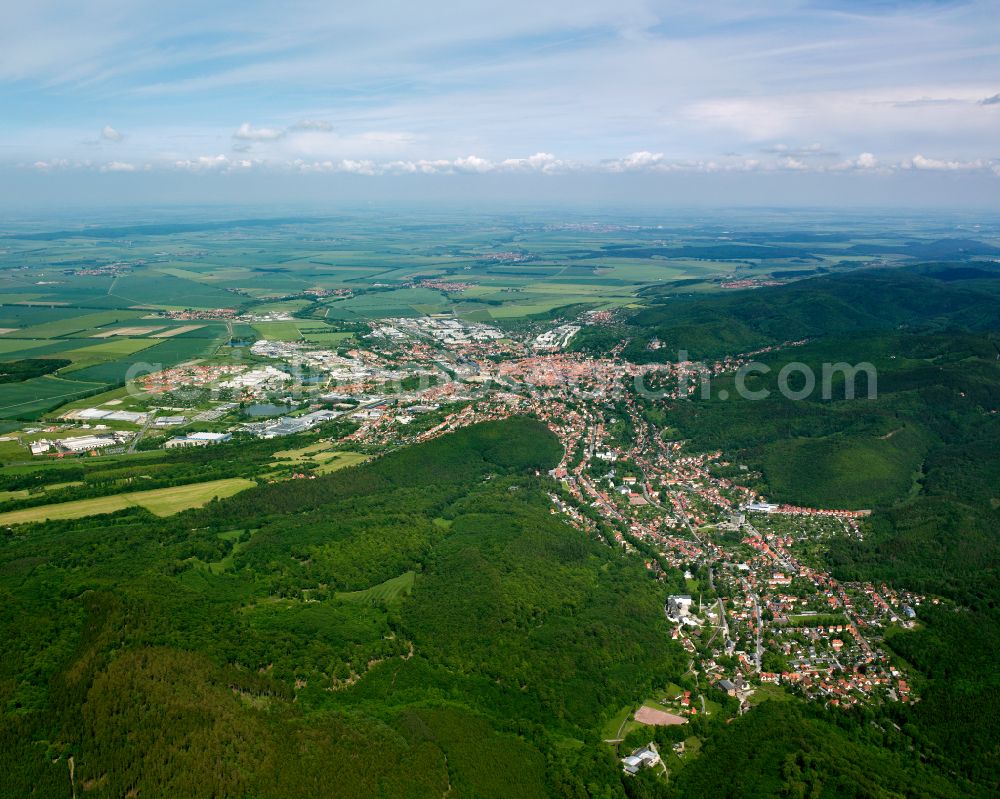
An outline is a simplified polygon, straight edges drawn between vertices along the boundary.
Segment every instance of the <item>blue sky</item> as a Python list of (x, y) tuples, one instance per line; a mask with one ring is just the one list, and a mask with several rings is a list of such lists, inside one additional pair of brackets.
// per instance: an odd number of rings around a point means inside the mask
[(0, 172), (40, 197), (71, 173), (76, 186), (120, 185), (123, 175), (151, 189), (178, 173), (221, 176), (247, 172), (292, 186), (291, 177), (354, 176), (377, 180), (453, 175), (574, 177), (629, 180), (638, 175), (659, 175), (676, 187), (705, 176), (732, 175), (734, 185), (779, 183), (829, 189), (836, 195), (874, 180), (911, 189), (917, 176), (948, 176), (950, 190), (989, 204), (1000, 194), (1000, 26), (996, 2), (790, 2), (672, 2), (568, 0), (481, 2), (181, 2), (5, 2), (0, 32)]

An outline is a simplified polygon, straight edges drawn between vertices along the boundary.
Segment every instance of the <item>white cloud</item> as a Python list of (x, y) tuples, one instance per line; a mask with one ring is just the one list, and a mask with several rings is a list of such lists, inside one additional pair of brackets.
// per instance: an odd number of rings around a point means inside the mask
[(280, 139), (286, 135), (284, 130), (273, 128), (253, 128), (250, 123), (244, 122), (232, 134), (233, 138), (244, 141), (272, 141)]
[(356, 174), (367, 175), (372, 175), (376, 174), (376, 165), (371, 160), (359, 160), (345, 159), (340, 162), (339, 171)]
[[(765, 153), (799, 158), (833, 156), (836, 152), (878, 149), (898, 159), (915, 150), (943, 142), (968, 159), (982, 156), (986, 142), (997, 137), (997, 117), (982, 106), (983, 88), (979, 83), (928, 85), (917, 92), (910, 86), (861, 87), (808, 91), (772, 91), (748, 97), (698, 99), (682, 107), (671, 121), (687, 142), (717, 143), (718, 150), (738, 149), (761, 142)], [(769, 142), (820, 138), (834, 145), (829, 148), (815, 146), (799, 147)], [(914, 93), (922, 99), (914, 102)]]
[(110, 125), (105, 125), (101, 131), (101, 138), (107, 141), (118, 143), (124, 140), (124, 135)]
[(535, 171), (550, 174), (571, 170), (578, 166), (570, 162), (559, 159), (550, 153), (539, 152), (525, 158), (508, 158), (498, 163), (498, 168), (505, 171)]
[(344, 172), (367, 175), (408, 174), (461, 174), (528, 173), (554, 174), (572, 171), (581, 173), (602, 171), (616, 173), (648, 171), (683, 173), (744, 172), (775, 170), (823, 171), (823, 167), (811, 165), (790, 157), (772, 160), (766, 163), (754, 158), (727, 157), (720, 160), (667, 160), (662, 153), (639, 151), (622, 158), (595, 162), (586, 162), (563, 160), (550, 153), (540, 152), (528, 157), (514, 157), (496, 160), (474, 155), (450, 159), (401, 159), (386, 161), (367, 159), (313, 160), (296, 159), (288, 164), (300, 172)]
[(859, 155), (855, 161), (856, 166), (860, 169), (873, 169), (878, 167), (878, 161), (874, 154), (868, 152), (864, 152)]
[(492, 161), (473, 155), (456, 159), (453, 163), (456, 170), (463, 172), (483, 173), (492, 171), (496, 168)]
[(538, 153), (527, 157), (511, 158), (495, 161), (474, 154), (453, 159), (401, 159), (386, 161), (367, 159), (313, 160), (296, 159), (289, 164), (295, 169), (304, 172), (341, 172), (366, 175), (443, 174), (483, 174), (503, 172), (538, 172), (547, 174), (583, 166), (561, 160), (548, 153)]
[(914, 168), (920, 170), (958, 171), (971, 170), (976, 170), (984, 168), (987, 164), (981, 160), (966, 161), (952, 160), (944, 160), (924, 157), (923, 155), (918, 154), (911, 159), (910, 164)]
[(47, 161), (43, 160), (38, 160), (31, 165), (31, 168), (41, 171), (48, 171), (54, 169), (70, 168), (73, 164), (67, 159), (51, 159)]
[(289, 155), (283, 147), (257, 158), (234, 154), (204, 155), (190, 158), (158, 157), (93, 163), (88, 159), (76, 160), (53, 158), (21, 163), (20, 167), (43, 171), (73, 169), (106, 172), (158, 171), (166, 169), (200, 172), (224, 173), (257, 169), (275, 174), (291, 171), (306, 173), (348, 174), (374, 177), (385, 175), (446, 175), (535, 174), (542, 175), (602, 173), (623, 174), (643, 173), (677, 174), (773, 173), (782, 172), (809, 175), (852, 172), (885, 175), (908, 171), (1000, 174), (1000, 159), (931, 158), (922, 154), (900, 159), (879, 158), (865, 150), (855, 157), (836, 161), (825, 156), (812, 159), (783, 155), (764, 158), (748, 158), (732, 152), (715, 158), (668, 158), (663, 153), (640, 149), (620, 158), (591, 161), (561, 159), (551, 152), (537, 152), (528, 156), (496, 158), (473, 154), (452, 158), (404, 158), (351, 156), (313, 158)]
[(863, 152), (855, 158), (849, 158), (834, 164), (829, 167), (830, 170), (835, 172), (842, 171), (890, 171), (891, 167), (882, 165), (872, 152)]
[(790, 170), (799, 171), (807, 170), (809, 168), (806, 163), (799, 159), (788, 156), (790, 157), (785, 157), (778, 160), (778, 165), (782, 168)]
[(214, 156), (201, 156), (195, 159), (180, 159), (173, 162), (173, 166), (178, 169), (190, 171), (218, 170), (228, 168), (232, 162), (226, 155), (221, 154)]
[(611, 171), (616, 172), (646, 169), (661, 165), (664, 157), (662, 153), (655, 153), (648, 151), (636, 151), (623, 158), (607, 162), (607, 168)]

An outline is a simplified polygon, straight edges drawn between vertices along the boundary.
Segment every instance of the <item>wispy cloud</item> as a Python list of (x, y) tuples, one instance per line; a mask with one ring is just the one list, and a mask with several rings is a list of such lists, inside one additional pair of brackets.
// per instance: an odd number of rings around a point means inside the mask
[(296, 131), (315, 131), (330, 132), (334, 129), (332, 123), (324, 120), (310, 119), (304, 119), (293, 124), (289, 129)]
[(807, 158), (839, 155), (836, 151), (829, 150), (818, 143), (802, 146), (792, 146), (782, 143), (761, 148), (761, 152), (765, 154), (778, 155), (795, 158)]
[(254, 128), (249, 122), (244, 122), (234, 131), (232, 135), (234, 139), (253, 142), (268, 141), (273, 141), (283, 138), (286, 134), (285, 130), (274, 128)]
[(116, 129), (110, 125), (106, 125), (102, 128), (100, 136), (103, 140), (118, 143), (124, 140), (124, 135)]

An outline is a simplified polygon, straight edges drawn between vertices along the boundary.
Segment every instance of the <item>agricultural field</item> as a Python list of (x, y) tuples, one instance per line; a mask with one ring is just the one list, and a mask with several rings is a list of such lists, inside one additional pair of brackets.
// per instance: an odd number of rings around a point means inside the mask
[(270, 322), (260, 322), (254, 323), (252, 327), (259, 337), (263, 339), (285, 341), (297, 341), (301, 340), (302, 336), (300, 329), (294, 321), (274, 321)]
[(71, 360), (73, 364), (64, 371), (73, 371), (86, 367), (117, 360), (121, 358), (133, 355), (156, 344), (156, 340), (150, 339), (116, 338), (97, 343), (89, 344), (78, 348), (64, 351), (61, 355)]
[(45, 322), (17, 330), (17, 337), (29, 339), (38, 338), (56, 338), (97, 328), (114, 323), (133, 320), (141, 316), (138, 311), (104, 311), (92, 313), (85, 313), (78, 316)]
[(0, 419), (13, 419), (32, 418), (76, 399), (98, 393), (106, 387), (106, 383), (76, 379), (68, 379), (52, 375), (47, 375), (18, 383), (0, 385)]

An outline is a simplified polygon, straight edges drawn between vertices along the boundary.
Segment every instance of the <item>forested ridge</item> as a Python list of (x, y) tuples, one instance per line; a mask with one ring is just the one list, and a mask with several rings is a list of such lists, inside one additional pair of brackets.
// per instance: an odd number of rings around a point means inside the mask
[[(572, 343), (581, 351), (604, 351), (623, 339), (627, 341), (622, 355), (637, 363), (677, 360), (684, 353), (695, 360), (708, 360), (815, 337), (843, 337), (902, 329), (917, 331), (1000, 330), (1000, 266), (991, 262), (957, 264), (935, 263), (896, 268), (872, 268), (801, 280), (786, 285), (718, 294), (685, 294), (674, 287), (654, 285), (641, 292), (647, 305), (611, 326), (586, 328)], [(647, 347), (653, 339), (663, 345), (657, 349)]]
[[(741, 398), (732, 375), (715, 378), (708, 399), (697, 394), (670, 407), (671, 434), (701, 452), (721, 449), (751, 470), (743, 475), (771, 499), (805, 506), (873, 509), (863, 540), (834, 539), (826, 558), (839, 579), (880, 581), (946, 598), (941, 605), (927, 603), (920, 611), (920, 630), (891, 636), (886, 642), (913, 671), (920, 701), (889, 709), (890, 722), (906, 733), (911, 760), (931, 764), (969, 795), (1000, 785), (1000, 671), (993, 660), (1000, 636), (1000, 370), (997, 316), (1000, 276), (992, 265), (977, 269), (932, 265), (911, 269), (838, 276), (699, 302), (706, 319), (715, 302), (726, 325), (726, 314), (741, 308), (758, 332), (788, 311), (787, 326), (756, 342), (770, 344), (808, 332), (808, 342), (757, 356), (769, 372), (748, 377), (747, 388), (771, 391), (762, 401)], [(748, 747), (762, 721), (751, 713), (715, 739), (677, 784), (682, 795), (696, 784), (719, 795), (768, 796), (765, 777), (747, 778), (742, 787), (725, 784), (723, 761), (732, 760), (738, 740)], [(777, 377), (783, 365), (803, 363), (819, 377), (824, 363), (871, 363), (877, 373), (877, 389), (869, 400), (865, 376), (858, 378), (855, 399), (846, 399), (842, 377), (833, 382), (832, 397), (823, 398), (818, 390), (805, 400), (788, 399), (778, 391)], [(838, 760), (829, 753), (809, 761), (814, 775), (797, 794), (786, 785), (784, 795), (880, 796), (867, 782), (851, 779), (837, 788)], [(772, 780), (803, 743), (787, 738), (769, 740), (750, 770), (769, 762)], [(931, 782), (906, 790), (896, 786), (901, 795), (932, 795)], [(806, 735), (809, 726), (793, 715), (782, 722)], [(803, 762), (788, 761), (789, 774), (806, 773)], [(868, 721), (858, 720), (847, 730), (856, 736)], [(812, 320), (806, 312), (831, 298)]]
[[(482, 425), (318, 479), (269, 485), (163, 520), (140, 511), (9, 529), (3, 539), (0, 585), (5, 653), (0, 670), (4, 796), (70, 796), (69, 757), (77, 795), (104, 796), (375, 796), (468, 796), (621, 795), (619, 769), (594, 732), (606, 715), (684, 668), (682, 653), (668, 638), (659, 591), (642, 566), (554, 519), (536, 473), (558, 460), (559, 444), (537, 421), (519, 419)], [(413, 594), (366, 602), (342, 594), (382, 583), (414, 571)]]

